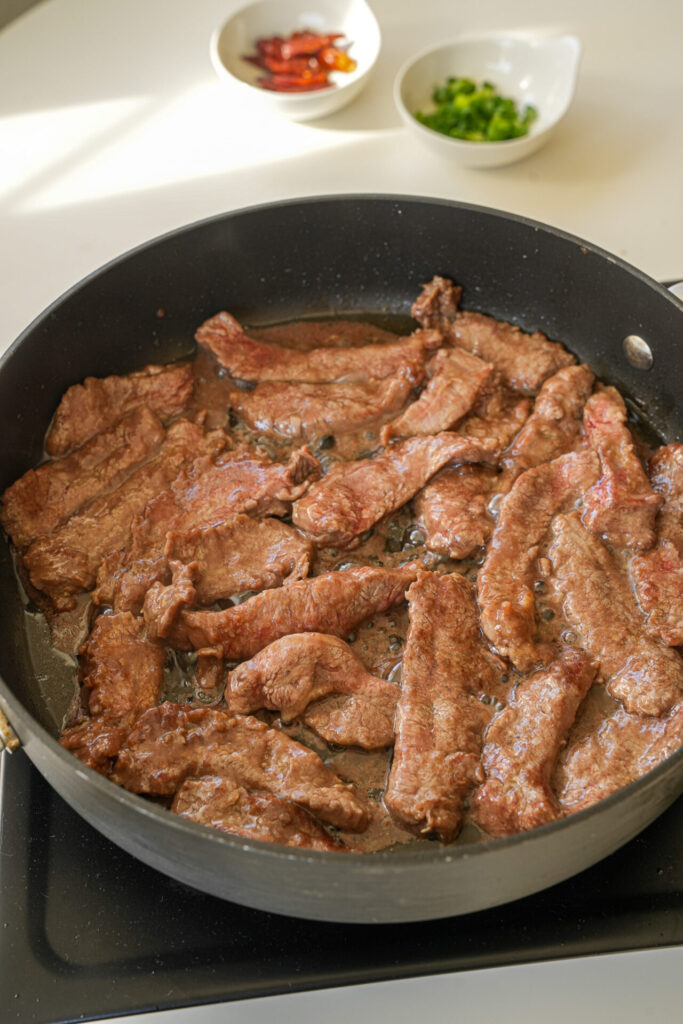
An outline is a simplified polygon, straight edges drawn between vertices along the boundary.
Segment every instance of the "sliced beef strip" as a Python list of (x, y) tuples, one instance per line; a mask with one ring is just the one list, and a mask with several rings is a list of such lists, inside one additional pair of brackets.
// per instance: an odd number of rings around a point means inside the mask
[(622, 701), (628, 713), (646, 716), (660, 716), (680, 700), (683, 693), (683, 662), (677, 652), (660, 644), (645, 633), (643, 621), (627, 576), (600, 540), (583, 526), (577, 512), (557, 517), (553, 525), (553, 542), (547, 554), (553, 566), (552, 587), (564, 602), (564, 614), (583, 647), (599, 663), (599, 674), (611, 695)]
[(383, 344), (398, 341), (400, 336), (395, 332), (365, 321), (336, 317), (332, 319), (311, 319), (260, 326), (250, 326), (249, 333), (255, 340), (304, 351), (325, 347), (330, 348), (355, 348), (370, 344)]
[[(487, 422), (491, 424), (489, 437), (499, 437), (501, 450), (508, 448), (502, 460), (503, 472), (499, 475), (484, 467), (462, 467), (443, 470), (427, 484), (413, 504), (427, 535), (426, 545), (430, 549), (457, 559), (470, 556), (488, 540), (494, 525), (491, 509), (497, 506), (521, 473), (572, 450), (577, 443), (581, 429), (581, 413), (594, 378), (586, 366), (565, 367), (545, 381), (534, 404), (532, 414), (528, 400), (517, 401), (508, 417), (502, 416), (498, 419), (470, 417), (460, 425), (460, 430), (479, 437), (486, 436)], [(505, 400), (502, 395), (489, 404), (493, 406)]]
[(485, 559), (478, 573), (478, 589), (482, 630), (499, 653), (509, 658), (520, 671), (527, 672), (549, 663), (555, 657), (552, 646), (538, 643), (534, 583), (538, 576), (537, 562), (543, 541), (556, 514), (577, 504), (600, 473), (596, 455), (590, 450), (568, 454), (523, 473), (503, 500)]
[[(334, 733), (338, 745), (357, 745), (367, 749), (380, 749), (392, 744), (394, 736), (393, 722), (399, 690), (395, 684), (371, 674), (344, 641), (337, 637), (321, 633), (312, 632), (286, 636), (270, 644), (249, 660), (239, 665), (229, 673), (226, 691), (226, 702), (231, 710), (244, 715), (262, 709), (278, 711), (285, 724), (301, 717), (318, 732), (315, 722), (327, 733)], [(315, 706), (315, 702), (330, 694), (338, 694), (354, 700), (350, 707), (348, 699), (335, 708)], [(326, 723), (327, 710), (335, 713), (333, 726)]]
[(647, 616), (645, 629), (651, 636), (670, 646), (677, 647), (683, 645), (683, 559), (677, 546), (667, 539), (662, 539), (653, 551), (632, 558), (629, 566), (631, 579), (640, 607)]
[(342, 852), (345, 848), (333, 840), (323, 827), (304, 810), (291, 802), (268, 793), (250, 793), (227, 777), (206, 776), (200, 779), (188, 779), (182, 783), (173, 800), (171, 810), (180, 816), (240, 837), (298, 848)]
[(370, 821), (370, 812), (351, 786), (345, 783), (310, 749), (250, 716), (236, 716), (227, 711), (207, 708), (191, 709), (184, 705), (166, 702), (142, 714), (120, 751), (112, 777), (117, 783), (137, 793), (173, 796), (185, 779), (212, 776), (226, 777), (250, 791), (267, 792), (292, 801), (329, 824), (361, 832)]
[(104, 558), (99, 567), (96, 580), (97, 584), (92, 593), (92, 600), (95, 606), (111, 608), (115, 611), (129, 611), (138, 615), (142, 609), (146, 593), (153, 584), (170, 585), (172, 578), (172, 569), (164, 555), (158, 555), (148, 558), (137, 558), (128, 564), (126, 548), (121, 548)]
[(385, 804), (396, 821), (422, 835), (436, 835), (447, 842), (454, 838), (462, 825), (464, 798), (475, 785), (483, 781), (481, 761), (482, 735), (489, 715), (480, 697), (488, 692), (499, 673), (501, 662), (488, 651), (480, 632), (473, 586), (457, 574), (441, 576), (422, 572), (408, 592), (410, 623), (403, 661), (402, 682), (397, 714), (394, 756), (385, 793)]
[(146, 638), (143, 621), (127, 613), (99, 616), (81, 652), (81, 672), (83, 685), (88, 693), (89, 718), (63, 732), (60, 742), (86, 765), (106, 775), (124, 740), (141, 714), (159, 703), (164, 683), (164, 649)]
[(672, 443), (655, 450), (648, 461), (648, 473), (652, 487), (662, 500), (656, 522), (657, 538), (666, 538), (674, 544), (683, 557), (683, 443)]
[(61, 399), (45, 442), (47, 453), (54, 457), (62, 455), (82, 445), (94, 435), (113, 426), (125, 412), (145, 404), (166, 424), (182, 415), (191, 400), (194, 384), (192, 364), (178, 364), (169, 366), (148, 366), (143, 370), (124, 376), (111, 376), (103, 378), (86, 378), (84, 382), (70, 387)]
[(494, 520), (488, 510), (488, 503), (499, 477), (495, 469), (482, 466), (461, 466), (454, 469), (444, 468), (420, 491), (412, 502), (416, 520), (425, 532), (427, 549), (456, 559), (464, 559), (478, 551), (486, 542), (494, 527)]
[(532, 408), (531, 399), (521, 398), (506, 389), (499, 387), (476, 404), (472, 413), (465, 418), (458, 426), (458, 433), (490, 444), (498, 452), (504, 452), (527, 421)]
[[(168, 638), (172, 633), (176, 622), (183, 609), (192, 609), (197, 603), (197, 596), (195, 586), (195, 565), (186, 566), (181, 563), (173, 563), (172, 582), (168, 586), (156, 582), (147, 590), (143, 603), (143, 610), (149, 634), (156, 638)], [(203, 648), (211, 645), (202, 643)]]
[(381, 442), (386, 445), (392, 438), (431, 434), (450, 429), (470, 411), (477, 400), (491, 385), (494, 369), (491, 363), (486, 363), (462, 349), (441, 350), (431, 360), (429, 366), (430, 379), (419, 397), (398, 417), (381, 430)]
[(394, 691), (389, 702), (385, 699), (332, 694), (311, 704), (302, 715), (302, 722), (328, 743), (343, 747), (358, 747), (367, 751), (384, 750), (394, 742), (395, 703), (398, 696), (397, 687), (387, 682), (386, 686), (394, 686)]
[(126, 545), (133, 517), (142, 512), (148, 501), (169, 485), (183, 467), (203, 452), (216, 453), (225, 447), (226, 439), (221, 430), (205, 434), (201, 428), (186, 420), (180, 420), (171, 425), (157, 455), (133, 473), (117, 488), (106, 495), (96, 499), (47, 536), (39, 538), (30, 545), (23, 557), (23, 562), (33, 587), (47, 596), (57, 611), (68, 610), (76, 605), (75, 596), (93, 587), (100, 564), (107, 555)]
[(600, 457), (602, 475), (586, 496), (583, 518), (584, 524), (597, 535), (616, 547), (646, 551), (655, 543), (654, 521), (663, 499), (654, 492), (635, 449), (633, 438), (627, 424), (627, 411), (622, 397), (615, 388), (600, 385), (586, 403), (584, 410), (584, 425), (588, 441)]
[(451, 323), (457, 314), (462, 294), (462, 287), (454, 284), (452, 280), (436, 275), (432, 280), (423, 286), (420, 294), (413, 304), (411, 310), (411, 314), (423, 328), (437, 329), (444, 333), (448, 332)]
[(678, 703), (665, 718), (645, 718), (628, 714), (622, 707), (616, 710), (594, 731), (569, 748), (559, 764), (553, 780), (564, 813), (573, 813), (592, 805), (626, 786), (657, 766), (683, 745), (683, 704)]
[(205, 605), (248, 591), (255, 592), (280, 586), (284, 582), (302, 579), (308, 575), (314, 552), (313, 545), (294, 528), (272, 517), (259, 520), (240, 514), (214, 527), (201, 527), (183, 532), (172, 531), (167, 534), (164, 553), (167, 560), (196, 565), (195, 581), (198, 604)]
[(165, 431), (158, 417), (147, 406), (140, 406), (123, 416), (113, 427), (94, 436), (81, 447), (63, 458), (49, 461), (27, 472), (3, 493), (0, 514), (2, 525), (18, 549), (26, 548), (32, 541), (51, 532), (92, 500), (115, 489), (137, 468), (157, 451), (163, 440)]
[(306, 445), (293, 450), (286, 463), (275, 462), (259, 448), (245, 445), (227, 453), (214, 460), (198, 460), (188, 467), (171, 485), (181, 511), (176, 530), (186, 530), (202, 526), (214, 525), (240, 512), (255, 516), (266, 514), (285, 515), (289, 513), (292, 502), (305, 493), (311, 481), (319, 475), (320, 465)]
[(293, 522), (320, 547), (355, 545), (362, 534), (387, 515), (406, 504), (437, 471), (449, 463), (494, 462), (496, 455), (491, 445), (447, 431), (433, 436), (411, 438), (391, 445), (377, 456), (353, 462), (336, 463), (325, 477), (313, 485), (306, 494), (293, 504)]
[[(426, 534), (427, 549), (458, 559), (469, 557), (487, 541), (494, 527), (494, 521), (490, 508), (497, 501), (503, 477), (488, 466), (478, 465), (443, 469), (430, 480), (414, 499), (413, 506), (418, 519)], [(527, 420), (531, 409), (531, 402), (500, 389), (480, 403), (476, 412), (463, 420), (459, 426), (459, 433), (479, 440), (501, 453), (507, 447)]]
[(514, 391), (529, 395), (537, 394), (543, 382), (560, 369), (577, 361), (560, 343), (552, 342), (541, 332), (526, 333), (514, 325), (477, 312), (459, 310), (460, 290), (449, 278), (436, 276), (426, 285), (413, 305), (413, 316), (425, 327), (436, 327), (444, 333), (454, 345), (465, 349), (486, 362), (492, 363), (500, 373), (506, 385)]
[[(262, 592), (237, 605), (221, 611), (181, 611), (167, 638), (172, 645), (184, 650), (220, 647), (226, 660), (242, 661), (252, 657), (269, 644), (283, 636), (305, 632), (324, 632), (335, 636), (346, 637), (364, 621), (402, 601), (409, 585), (417, 576), (417, 567), (410, 565), (395, 569), (374, 568), (365, 566), (332, 572), (286, 584), (279, 588)], [(158, 605), (163, 599), (163, 588), (157, 584), (151, 588), (145, 601), (144, 612), (150, 635), (159, 636)]]
[(217, 458), (199, 458), (178, 475), (169, 489), (150, 500), (131, 525), (129, 543), (101, 565), (93, 598), (98, 605), (110, 605), (118, 610), (140, 611), (146, 590), (155, 582), (168, 583), (170, 574), (165, 554), (166, 540), (169, 533), (180, 534), (229, 522), (239, 513), (286, 515), (291, 507), (291, 502), (304, 493), (311, 479), (318, 476), (319, 464), (306, 447), (295, 450), (286, 464), (274, 462), (259, 449), (244, 445)]
[(544, 382), (534, 403), (533, 411), (502, 460), (504, 472), (499, 490), (507, 491), (522, 472), (554, 459), (575, 449), (581, 439), (583, 409), (592, 390), (595, 378), (590, 369), (583, 364), (562, 368)]
[(368, 345), (357, 348), (318, 348), (305, 352), (257, 341), (247, 335), (237, 321), (228, 312), (221, 312), (203, 323), (194, 335), (198, 343), (212, 352), (216, 359), (234, 378), (249, 381), (297, 381), (311, 383), (338, 381), (365, 381), (369, 378), (380, 379), (405, 373), (413, 386), (420, 384), (425, 378), (424, 362), (428, 353), (442, 345), (443, 339), (439, 331), (418, 330), (410, 336), (388, 344)]
[(480, 827), (493, 836), (503, 836), (534, 828), (554, 820), (561, 812), (551, 785), (551, 778), (558, 756), (576, 716), (578, 709), (594, 680), (596, 667), (584, 652), (566, 647), (549, 667), (519, 681), (508, 706), (494, 717), (487, 729), (482, 757), (487, 780), (475, 795), (475, 817)]
[(656, 449), (649, 461), (649, 477), (655, 492), (661, 496), (662, 502), (656, 521), (657, 546), (650, 552), (634, 556), (630, 563), (630, 574), (640, 606), (647, 616), (647, 632), (671, 646), (683, 646), (683, 444), (675, 443)]
[(341, 434), (373, 425), (402, 408), (411, 396), (413, 385), (407, 373), (401, 371), (382, 380), (367, 380), (362, 382), (292, 383), (269, 381), (259, 384), (250, 393), (235, 389), (230, 395), (230, 408), (251, 429), (262, 435), (295, 440), (309, 440), (330, 434)]
[(456, 316), (450, 327), (449, 337), (452, 343), (493, 364), (500, 373), (506, 385), (514, 391), (527, 395), (536, 395), (544, 381), (563, 367), (575, 363), (575, 358), (561, 344), (550, 341), (540, 330), (531, 334), (524, 332), (514, 325), (477, 312), (461, 311)]

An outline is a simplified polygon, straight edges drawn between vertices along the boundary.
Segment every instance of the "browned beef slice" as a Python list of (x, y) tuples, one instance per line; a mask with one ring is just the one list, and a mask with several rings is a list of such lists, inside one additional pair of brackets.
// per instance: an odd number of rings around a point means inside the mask
[(172, 580), (168, 586), (158, 582), (151, 584), (143, 599), (144, 615), (148, 625), (148, 632), (155, 637), (165, 638), (170, 635), (177, 619), (183, 609), (193, 608), (197, 602), (194, 583), (195, 573), (195, 565), (188, 566), (176, 562), (172, 566), (173, 571)]
[(246, 445), (213, 459), (209, 456), (199, 458), (186, 467), (173, 482), (171, 488), (152, 499), (131, 525), (129, 541), (125, 548), (102, 565), (97, 580), (98, 586), (94, 596), (96, 603), (111, 605), (117, 609), (139, 611), (147, 589), (155, 582), (168, 583), (169, 573), (164, 553), (167, 535), (172, 532), (181, 533), (230, 521), (239, 513), (284, 515), (289, 511), (292, 501), (303, 493), (319, 471), (319, 464), (306, 447), (295, 450), (286, 464), (275, 463), (260, 450)]
[(511, 324), (477, 312), (460, 311), (451, 323), (449, 336), (452, 342), (484, 360), (494, 364), (508, 388), (526, 395), (537, 395), (543, 382), (563, 367), (573, 364), (576, 360), (561, 344), (549, 341), (542, 332), (528, 334)]
[(562, 368), (544, 382), (535, 401), (532, 413), (502, 461), (505, 472), (506, 491), (522, 472), (558, 457), (574, 449), (581, 438), (583, 409), (593, 387), (594, 375), (586, 365), (576, 365)]
[(405, 372), (413, 385), (419, 384), (425, 378), (424, 363), (427, 352), (442, 345), (443, 338), (438, 331), (419, 330), (409, 337), (388, 344), (368, 345), (357, 348), (319, 348), (305, 352), (257, 341), (247, 336), (238, 322), (229, 313), (221, 312), (201, 325), (195, 335), (197, 342), (211, 351), (220, 364), (235, 378), (250, 381), (296, 381), (317, 383), (341, 380), (350, 381), (365, 381), (369, 378), (379, 379)]
[(647, 616), (646, 627), (648, 633), (669, 646), (683, 646), (683, 559), (677, 547), (668, 539), (662, 539), (653, 551), (632, 558), (629, 568), (632, 582), (641, 608)]
[[(426, 533), (426, 546), (431, 550), (459, 559), (468, 557), (485, 544), (493, 529), (494, 521), (490, 512), (491, 502), (498, 502), (504, 477), (487, 466), (461, 466), (454, 469), (442, 469), (418, 494), (413, 503), (416, 514)], [(501, 388), (478, 403), (477, 412), (465, 418), (459, 426), (459, 432), (491, 445), (495, 451), (504, 451), (527, 421), (531, 408), (531, 402)]]
[(386, 444), (393, 438), (437, 433), (451, 428), (467, 414), (483, 391), (490, 386), (494, 368), (491, 363), (486, 363), (462, 349), (441, 350), (434, 356), (429, 365), (430, 380), (416, 401), (410, 404), (402, 414), (384, 427), (381, 433), (382, 443)]
[(286, 463), (274, 462), (260, 449), (245, 445), (235, 451), (227, 452), (215, 460), (198, 460), (174, 481), (172, 488), (182, 512), (175, 530), (187, 530), (202, 526), (214, 525), (241, 512), (256, 516), (265, 514), (284, 515), (290, 511), (291, 502), (302, 496), (319, 473), (320, 465), (306, 446), (294, 450)]
[(458, 433), (490, 444), (496, 451), (502, 453), (510, 444), (528, 419), (532, 406), (531, 399), (523, 399), (504, 388), (497, 388), (493, 393), (478, 401), (472, 414), (467, 416), (458, 426)]
[[(413, 504), (419, 520), (427, 535), (426, 546), (431, 550), (459, 559), (468, 557), (485, 544), (493, 530), (494, 522), (490, 509), (498, 504), (522, 470), (500, 474), (485, 466), (462, 466), (455, 469), (445, 469), (435, 476), (416, 497)], [(504, 451), (515, 438), (520, 439), (531, 421), (531, 401), (499, 389), (483, 402), (475, 414), (468, 416), (459, 426), (460, 433), (489, 442), (499, 451)], [(558, 372), (544, 384), (534, 408), (538, 407), (545, 388), (563, 374), (572, 373), (573, 367)], [(531, 436), (538, 437), (538, 422)]]
[(230, 779), (211, 776), (198, 779), (188, 779), (179, 787), (170, 809), (182, 817), (249, 839), (295, 847), (328, 851), (342, 851), (346, 849), (338, 843), (304, 810), (291, 802), (268, 793), (249, 793)]
[(655, 539), (654, 524), (656, 515), (662, 500), (653, 490), (635, 450), (633, 439), (627, 424), (627, 411), (621, 395), (615, 388), (600, 386), (587, 402), (584, 411), (584, 426), (588, 440), (600, 457), (602, 476), (586, 496), (583, 521), (588, 528), (615, 546), (647, 550), (653, 546)]
[(499, 669), (499, 662), (487, 649), (481, 636), (473, 588), (464, 578), (456, 574), (441, 576), (434, 573), (421, 573), (408, 592), (410, 623), (403, 661), (402, 682), (397, 714), (394, 756), (385, 795), (385, 804), (394, 818), (410, 829), (422, 834), (435, 834), (445, 841), (453, 839), (462, 825), (463, 799), (472, 787), (483, 780), (480, 756), (483, 731), (487, 716), (480, 697), (487, 692)]
[(201, 527), (183, 532), (171, 532), (167, 534), (165, 555), (168, 560), (196, 565), (195, 582), (198, 603), (205, 605), (248, 591), (258, 591), (280, 586), (284, 582), (305, 578), (308, 574), (313, 555), (313, 546), (297, 530), (274, 518), (259, 520), (241, 514), (215, 527)]
[(672, 755), (683, 743), (683, 704), (678, 704), (664, 718), (642, 718), (618, 709), (596, 730), (568, 749), (565, 757), (561, 759), (553, 780), (564, 813), (576, 812), (601, 800), (637, 779)]
[(317, 546), (347, 546), (386, 515), (405, 505), (436, 472), (448, 463), (494, 462), (495, 454), (490, 445), (449, 432), (444, 432), (434, 436), (416, 437), (391, 445), (377, 456), (353, 462), (337, 462), (325, 477), (313, 485), (304, 497), (293, 504), (293, 522), (313, 539)]
[(369, 810), (361, 801), (351, 786), (342, 782), (315, 753), (282, 733), (249, 716), (235, 716), (227, 711), (211, 709), (190, 709), (186, 706), (167, 702), (146, 712), (139, 720), (120, 751), (112, 777), (117, 783), (135, 792), (156, 795), (173, 795), (185, 779), (210, 775), (229, 778), (246, 789), (272, 793), (300, 805), (322, 820), (341, 828), (362, 831), (369, 823)]
[(259, 384), (250, 392), (235, 390), (231, 393), (230, 407), (248, 427), (264, 435), (299, 440), (308, 440), (328, 434), (338, 434), (370, 426), (402, 408), (411, 395), (413, 385), (406, 371), (399, 371), (396, 375), (380, 380), (368, 380), (363, 382), (293, 383), (269, 381)]
[[(385, 749), (394, 742), (394, 723), (396, 703), (398, 693), (396, 686), (390, 700), (362, 696), (347, 696), (339, 694), (332, 694), (311, 704), (302, 715), (302, 722), (328, 743), (345, 747), (358, 747), (368, 751)], [(386, 682), (387, 687), (395, 685)]]
[(165, 424), (182, 415), (193, 393), (193, 373), (191, 364), (180, 364), (172, 366), (148, 366), (144, 370), (124, 376), (111, 376), (104, 378), (86, 378), (84, 382), (68, 389), (61, 400), (46, 439), (46, 450), (52, 456), (62, 455), (86, 442), (93, 435), (109, 428), (126, 412), (141, 405), (148, 405)]
[(467, 558), (484, 545), (493, 529), (494, 521), (488, 510), (488, 503), (498, 478), (496, 471), (485, 466), (461, 466), (454, 469), (443, 469), (419, 492), (413, 502), (416, 519), (425, 532), (427, 548), (455, 559)]
[(87, 765), (103, 773), (107, 773), (123, 742), (136, 721), (144, 711), (156, 705), (161, 697), (164, 680), (164, 648), (146, 639), (143, 621), (127, 613), (106, 615), (98, 618), (88, 639), (82, 648), (80, 668), (84, 687), (89, 691), (88, 706), (90, 718), (63, 732), (60, 742)]
[(555, 654), (551, 647), (536, 643), (537, 623), (533, 585), (538, 576), (537, 562), (541, 545), (556, 513), (575, 505), (599, 474), (598, 459), (591, 450), (566, 454), (522, 474), (500, 505), (499, 515), (484, 562), (478, 574), (478, 589), (482, 630), (499, 652), (510, 659), (519, 670), (526, 672), (550, 662)]
[(128, 565), (125, 548), (119, 550), (103, 558), (98, 570), (96, 587), (92, 592), (92, 602), (99, 607), (110, 607), (116, 611), (130, 611), (136, 615), (141, 612), (145, 596), (150, 587), (157, 582), (167, 586), (171, 583), (172, 570), (164, 556), (137, 559)]
[[(239, 661), (246, 660), (280, 637), (303, 632), (323, 632), (345, 638), (362, 622), (402, 601), (409, 585), (416, 577), (417, 569), (411, 565), (396, 569), (361, 567), (332, 572), (292, 583), (255, 595), (239, 605), (220, 611), (182, 611), (169, 637), (172, 645), (187, 650), (221, 646), (226, 660)], [(151, 635), (159, 635), (152, 602), (155, 596), (153, 587), (145, 604), (145, 615)]]
[(451, 322), (457, 314), (462, 292), (462, 287), (454, 284), (451, 280), (437, 275), (429, 282), (423, 286), (420, 294), (413, 304), (411, 311), (413, 317), (425, 328), (432, 328), (447, 332)]
[(660, 644), (645, 633), (643, 620), (627, 577), (599, 539), (583, 527), (578, 513), (557, 517), (553, 525), (554, 540), (548, 554), (553, 566), (552, 586), (564, 603), (564, 613), (584, 648), (599, 663), (599, 673), (612, 696), (623, 701), (626, 710), (632, 714), (660, 716), (680, 700), (683, 689), (683, 662), (677, 652)]
[(47, 595), (57, 610), (67, 610), (75, 605), (75, 595), (93, 588), (99, 566), (104, 557), (127, 544), (133, 517), (142, 512), (149, 500), (169, 486), (182, 467), (202, 453), (220, 451), (225, 443), (225, 436), (219, 431), (205, 435), (201, 428), (186, 420), (179, 420), (170, 427), (157, 455), (137, 470), (112, 492), (96, 499), (48, 536), (39, 538), (30, 545), (24, 556), (24, 563), (32, 585)]
[(313, 319), (260, 326), (250, 326), (249, 335), (259, 341), (304, 351), (326, 347), (361, 347), (365, 345), (390, 343), (399, 340), (399, 335), (394, 332), (367, 322), (336, 317), (332, 319)]
[[(379, 749), (391, 745), (394, 735), (393, 724), (398, 692), (396, 685), (371, 674), (344, 641), (334, 636), (313, 632), (286, 636), (274, 642), (229, 673), (225, 701), (233, 712), (244, 714), (264, 709), (280, 711), (284, 723), (300, 717), (318, 731), (318, 726), (336, 737), (332, 742), (342, 745), (357, 745), (367, 749)], [(347, 700), (334, 707), (314, 703), (331, 693), (354, 699), (352, 704)], [(331, 725), (326, 721), (334, 712), (334, 721)]]
[(111, 429), (96, 435), (71, 454), (60, 459), (49, 461), (27, 472), (3, 493), (0, 521), (18, 549), (25, 548), (38, 537), (48, 534), (91, 500), (118, 487), (128, 475), (158, 449), (164, 437), (164, 429), (158, 417), (144, 405), (124, 415)]
[(648, 462), (649, 474), (654, 491), (662, 498), (662, 505), (656, 519), (657, 546), (650, 552), (635, 556), (630, 563), (631, 577), (640, 606), (647, 616), (647, 632), (671, 646), (683, 646), (683, 444), (675, 443), (657, 449)]
[(509, 705), (495, 716), (486, 732), (482, 758), (487, 780), (475, 795), (476, 817), (479, 825), (493, 836), (500, 836), (534, 828), (554, 820), (559, 815), (559, 806), (551, 786), (551, 778), (559, 752), (575, 719), (578, 708), (593, 682), (597, 669), (585, 653), (567, 647), (549, 667), (521, 680), (517, 685)]
[(657, 449), (650, 458), (648, 464), (648, 473), (652, 487), (663, 501), (656, 520), (657, 538), (665, 538), (673, 543), (681, 555), (683, 555), (683, 443), (673, 443)]

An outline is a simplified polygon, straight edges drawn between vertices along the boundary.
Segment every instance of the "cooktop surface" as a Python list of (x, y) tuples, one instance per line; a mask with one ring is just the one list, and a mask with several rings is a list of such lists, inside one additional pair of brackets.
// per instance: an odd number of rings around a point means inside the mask
[(434, 922), (365, 926), (309, 922), (251, 910), (201, 894), (141, 864), (94, 831), (44, 781), (22, 751), (2, 757), (2, 813), (0, 827), (0, 1019), (25, 1024), (52, 1024), (353, 984), (609, 952), (683, 944), (683, 799), (631, 843), (598, 865), (546, 891), (499, 908)]

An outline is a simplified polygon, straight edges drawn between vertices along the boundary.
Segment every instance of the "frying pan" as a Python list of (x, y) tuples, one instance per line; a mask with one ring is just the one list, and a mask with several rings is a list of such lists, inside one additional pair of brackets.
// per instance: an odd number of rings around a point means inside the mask
[[(489, 209), (434, 199), (379, 195), (353, 195), (306, 199), (259, 206), (215, 217), (168, 234), (117, 259), (69, 291), (25, 330), (0, 363), (0, 489), (42, 458), (44, 434), (64, 389), (87, 376), (125, 372), (192, 353), (194, 330), (201, 321), (224, 307), (247, 324), (278, 322), (299, 316), (409, 314), (411, 301), (436, 272), (464, 285), (464, 304), (560, 340), (601, 377), (621, 389), (635, 415), (667, 441), (683, 437), (683, 405), (680, 386), (683, 306), (663, 287), (615, 257), (551, 227)], [(58, 793), (95, 828), (140, 860), (199, 890), (255, 908), (295, 916), (341, 922), (393, 922), (431, 919), (467, 913), (517, 899), (570, 877), (619, 848), (664, 811), (683, 792), (683, 749), (636, 782), (583, 812), (524, 834), (476, 845), (426, 846), (389, 853), (354, 855), (302, 851), (231, 837), (180, 818), (100, 777), (58, 746), (58, 727), (72, 692), (69, 672), (47, 648), (39, 617), (29, 614), (14, 578), (10, 551), (4, 546), (0, 555), (0, 704), (30, 759)], [(654, 354), (651, 369), (638, 369), (625, 358), (624, 339), (640, 336)]]

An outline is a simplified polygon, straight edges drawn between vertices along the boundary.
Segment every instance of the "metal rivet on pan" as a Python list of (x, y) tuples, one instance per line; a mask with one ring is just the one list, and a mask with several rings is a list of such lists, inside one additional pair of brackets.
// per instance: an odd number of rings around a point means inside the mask
[(632, 366), (639, 369), (650, 369), (654, 361), (652, 350), (646, 341), (638, 335), (629, 335), (623, 341), (623, 349), (627, 359)]

